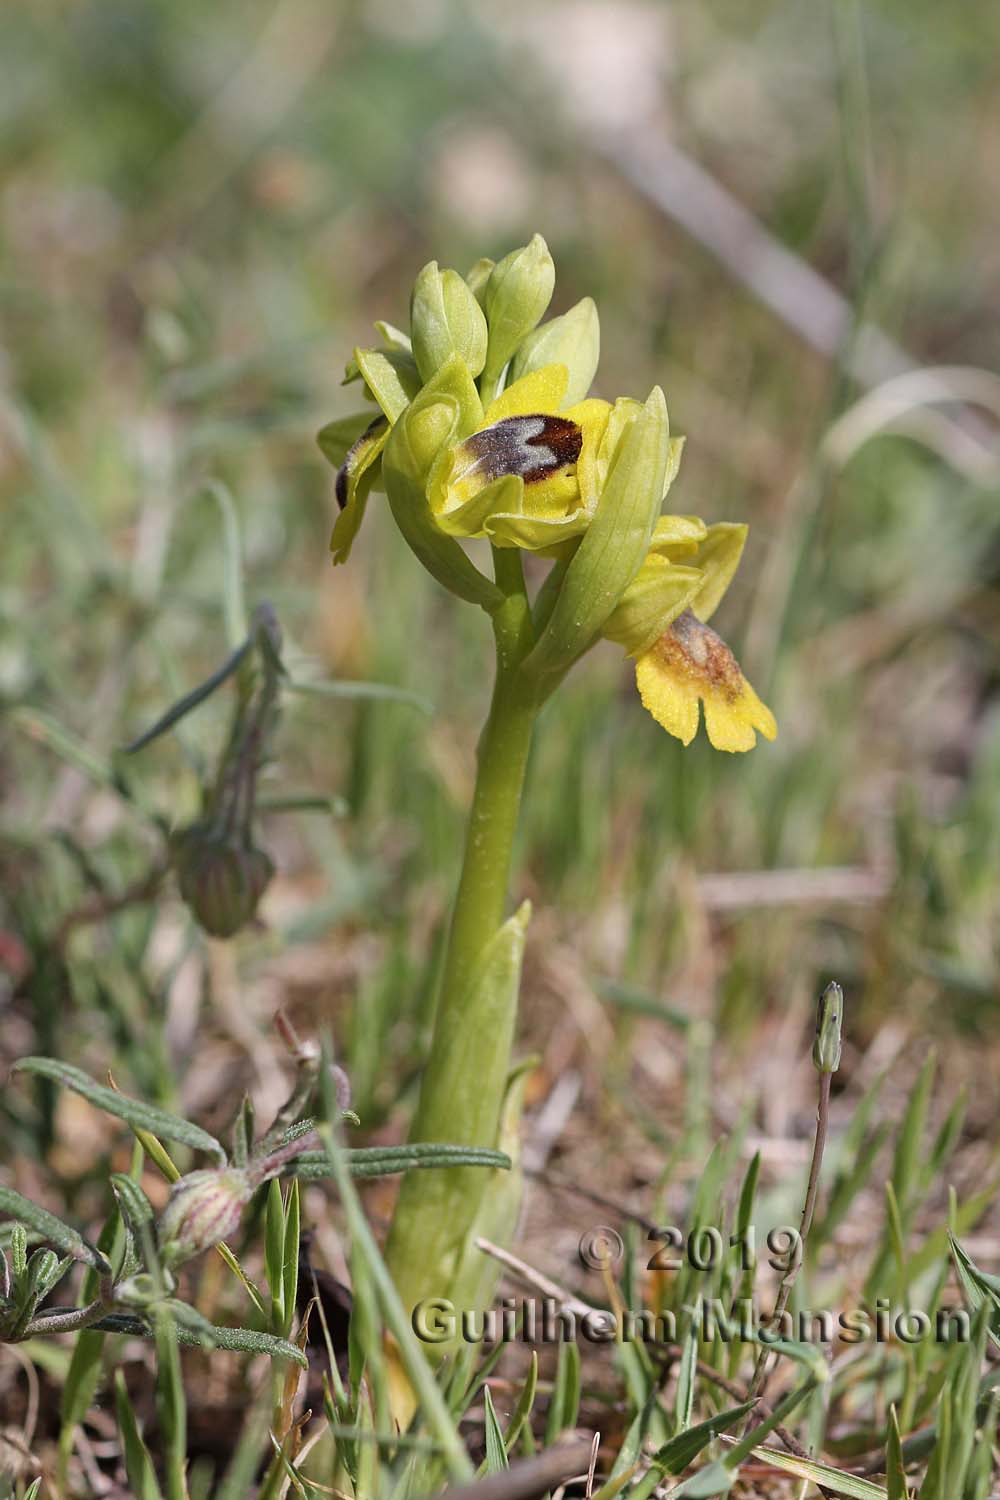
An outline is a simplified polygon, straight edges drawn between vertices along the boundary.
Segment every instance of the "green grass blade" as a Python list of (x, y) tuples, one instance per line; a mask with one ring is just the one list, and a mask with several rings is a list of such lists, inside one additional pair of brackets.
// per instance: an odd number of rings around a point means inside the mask
[(138, 1426), (122, 1373), (118, 1370), (115, 1377), (115, 1406), (126, 1471), (132, 1495), (138, 1500), (162, 1500), (162, 1495), (157, 1479), (152, 1459)]
[(887, 1491), (871, 1481), (811, 1460), (803, 1459), (780, 1450), (761, 1447), (756, 1447), (752, 1450), (753, 1456), (790, 1475), (810, 1481), (827, 1492), (847, 1497), (851, 1500), (887, 1500)]
[(498, 1474), (510, 1467), (504, 1437), (501, 1429), (489, 1387), (483, 1388), (485, 1415), (486, 1472), (490, 1474)]

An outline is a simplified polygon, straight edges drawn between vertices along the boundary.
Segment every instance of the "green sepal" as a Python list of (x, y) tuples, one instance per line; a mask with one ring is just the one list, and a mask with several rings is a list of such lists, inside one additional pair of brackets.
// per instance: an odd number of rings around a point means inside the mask
[(704, 576), (699, 568), (673, 562), (655, 553), (651, 553), (623, 594), (604, 627), (604, 636), (622, 646), (629, 656), (638, 656), (647, 651), (684, 609), (690, 606), (703, 586)]
[(338, 471), (336, 486), (336, 497), (340, 510), (331, 535), (330, 545), (334, 564), (346, 563), (363, 519), (369, 494), (373, 488), (381, 484), (381, 456), (391, 430), (387, 420), (382, 416), (370, 424), (351, 447)]
[(553, 260), (544, 239), (536, 233), (528, 245), (511, 252), (493, 267), (482, 296), (489, 328), (489, 340), (484, 375), (486, 386), (496, 386), (504, 368), (516, 353), (522, 341), (536, 326), (549, 304), (554, 288), (555, 272)]
[(486, 319), (477, 299), (458, 272), (450, 269), (440, 270), (436, 261), (431, 261), (418, 273), (411, 296), (411, 338), (414, 358), (421, 377), (426, 383), (455, 354), (463, 359), (472, 377), (478, 376), (485, 362), (488, 336)]
[(437, 525), (427, 499), (428, 476), (437, 455), (449, 444), (474, 429), (482, 419), (482, 407), (467, 367), (461, 358), (454, 355), (422, 390), (391, 430), (382, 458), (382, 478), (394, 518), (406, 541), (425, 568), (449, 591), (492, 612), (504, 600), (501, 591), (477, 570), (455, 539), (444, 534)]
[(655, 387), (639, 413), (628, 423), (612, 458), (609, 473), (591, 523), (572, 559), (550, 617), (537, 644), (527, 658), (523, 670), (537, 679), (544, 690), (552, 685), (592, 643), (601, 632), (646, 557), (662, 498), (669, 457), (669, 429), (665, 399), (659, 387)]
[(711, 617), (725, 593), (738, 567), (747, 537), (748, 527), (740, 523), (715, 523), (707, 529), (705, 538), (692, 561), (703, 571), (705, 582), (692, 607), (697, 618), (705, 622)]
[(412, 353), (412, 343), (409, 335), (392, 324), (384, 320), (375, 320), (374, 326), (388, 349), (399, 352)]
[(433, 487), (436, 461), (446, 462), (448, 448), (478, 428), (483, 422), (482, 404), (469, 368), (460, 356), (452, 355), (405, 408), (405, 418), (397, 422), (393, 435), (393, 465), (423, 489)]
[(587, 296), (562, 315), (547, 321), (525, 337), (512, 360), (509, 383), (546, 365), (561, 364), (568, 369), (569, 380), (562, 405), (570, 406), (584, 399), (589, 391), (598, 367), (600, 350), (600, 334), (598, 312), (593, 300)]
[(420, 390), (422, 382), (413, 357), (404, 351), (360, 348), (354, 350), (354, 361), (365, 385), (390, 423), (395, 422)]
[(371, 424), (372, 418), (370, 412), (352, 413), (330, 421), (316, 434), (316, 441), (323, 455), (334, 469), (339, 470), (346, 459), (350, 450)]

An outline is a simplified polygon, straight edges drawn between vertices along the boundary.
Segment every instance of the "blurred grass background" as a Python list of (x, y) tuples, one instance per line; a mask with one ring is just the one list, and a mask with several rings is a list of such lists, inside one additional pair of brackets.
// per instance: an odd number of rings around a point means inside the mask
[[(289, 699), (266, 789), (338, 798), (336, 817), (291, 814), (263, 822), (280, 873), (263, 904), (264, 927), (231, 945), (205, 947), (174, 895), (53, 942), (62, 919), (92, 893), (121, 893), (149, 864), (150, 834), (130, 808), (4, 716), (2, 1054), (52, 1050), (210, 1120), (226, 1120), (247, 1081), (273, 1105), (283, 1093), (268, 1027), (281, 1004), (308, 1030), (331, 1018), (366, 1127), (401, 1129), (410, 1107), (489, 683), (486, 623), (433, 588), (406, 552), (376, 496), (349, 567), (331, 570), (332, 478), (313, 443), (319, 425), (355, 404), (339, 376), (375, 316), (402, 321), (414, 271), (431, 256), (460, 268), (544, 233), (559, 269), (554, 312), (591, 293), (602, 313), (601, 395), (665, 386), (673, 429), (689, 438), (672, 507), (752, 524), (747, 558), (718, 623), (780, 720), (779, 741), (739, 760), (668, 740), (644, 713), (617, 650), (592, 654), (546, 713), (532, 763), (516, 888), (536, 901), (525, 986), (525, 1044), (542, 1050), (535, 1106), (571, 1067), (602, 1130), (634, 1115), (649, 1139), (687, 1142), (691, 1164), (746, 1103), (767, 1139), (806, 1129), (812, 1104), (787, 1073), (805, 1055), (817, 987), (836, 974), (849, 994), (845, 1079), (941, 1041), (949, 1081), (972, 1083), (971, 1138), (994, 1138), (1000, 898), (1000, 527), (996, 389), (982, 376), (985, 407), (907, 408), (891, 431), (864, 441), (843, 419), (867, 393), (856, 360), (863, 324), (875, 324), (919, 365), (994, 371), (1000, 351), (998, 213), (1000, 12), (966, 0), (949, 7), (895, 0), (737, 5), (721, 0), (605, 0), (467, 5), (444, 0), (38, 3), (5, 10), (0, 93), (3, 139), (0, 408), (0, 693), (6, 706), (49, 713), (98, 755), (109, 756), (224, 657), (222, 528), (206, 479), (222, 480), (239, 509), (250, 601), (271, 600), (300, 671), (400, 684), (431, 700), (430, 719), (401, 704)], [(670, 155), (678, 152), (843, 298), (848, 313), (827, 354), (815, 349), (828, 301), (804, 299), (795, 329), (753, 290), (788, 269), (728, 242), (739, 275), (677, 220), (711, 211)], [(219, 747), (227, 704), (214, 704), (128, 767), (143, 797), (177, 822), (196, 812), (199, 765)], [(640, 1022), (596, 998), (607, 977), (716, 1027), (717, 1049), (691, 1057), (678, 1034), (646, 1046)], [(50, 1098), (6, 1091), (0, 1113), (25, 1191), (59, 1134)], [(632, 180), (651, 161), (674, 212), (664, 212)]]

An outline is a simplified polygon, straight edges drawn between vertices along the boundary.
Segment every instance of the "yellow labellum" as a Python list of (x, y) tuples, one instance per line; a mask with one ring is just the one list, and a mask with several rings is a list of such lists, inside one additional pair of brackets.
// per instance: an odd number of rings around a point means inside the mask
[(756, 744), (756, 731), (773, 741), (778, 731), (774, 716), (747, 682), (731, 650), (719, 636), (688, 609), (678, 616), (655, 644), (636, 661), (636, 680), (642, 703), (658, 723), (686, 745), (694, 738), (699, 722), (702, 703), (709, 740), (716, 749), (734, 752), (751, 750)]

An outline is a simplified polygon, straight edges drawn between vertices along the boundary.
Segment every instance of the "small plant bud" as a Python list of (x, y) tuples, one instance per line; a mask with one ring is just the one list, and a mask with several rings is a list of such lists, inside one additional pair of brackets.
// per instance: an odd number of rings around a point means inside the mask
[(816, 1034), (812, 1054), (814, 1066), (821, 1073), (831, 1074), (837, 1071), (841, 1060), (842, 1042), (843, 993), (839, 983), (831, 982), (822, 993), (819, 1003)]
[(413, 353), (421, 379), (426, 383), (454, 353), (463, 359), (473, 377), (479, 376), (485, 362), (488, 338), (486, 319), (475, 296), (461, 276), (454, 269), (441, 271), (433, 260), (418, 274), (411, 297), (411, 336)]
[(480, 305), (484, 303), (486, 287), (495, 265), (494, 261), (488, 257), (481, 257), (470, 269), (465, 276), (466, 283), (475, 296)]
[(554, 263), (544, 239), (536, 234), (528, 245), (512, 252), (496, 264), (491, 273), (484, 292), (484, 302), (489, 328), (489, 341), (486, 365), (486, 372), (491, 381), (497, 381), (505, 365), (513, 358), (525, 337), (535, 328), (551, 300), (555, 277)]
[(261, 897), (274, 873), (274, 864), (265, 852), (235, 835), (217, 831), (211, 824), (198, 823), (180, 832), (173, 840), (172, 855), (182, 897), (203, 930), (213, 937), (229, 938), (253, 919)]
[(583, 299), (566, 313), (541, 325), (525, 337), (513, 359), (509, 379), (511, 383), (522, 376), (554, 363), (566, 366), (569, 378), (563, 404), (569, 406), (584, 400), (594, 379), (599, 362), (600, 344), (599, 318), (592, 298)]
[(253, 1187), (249, 1173), (243, 1169), (231, 1168), (196, 1170), (179, 1179), (172, 1189), (166, 1205), (157, 1223), (157, 1236), (164, 1264), (174, 1266), (212, 1247), (233, 1234), (239, 1226), (243, 1212), (253, 1193)]

